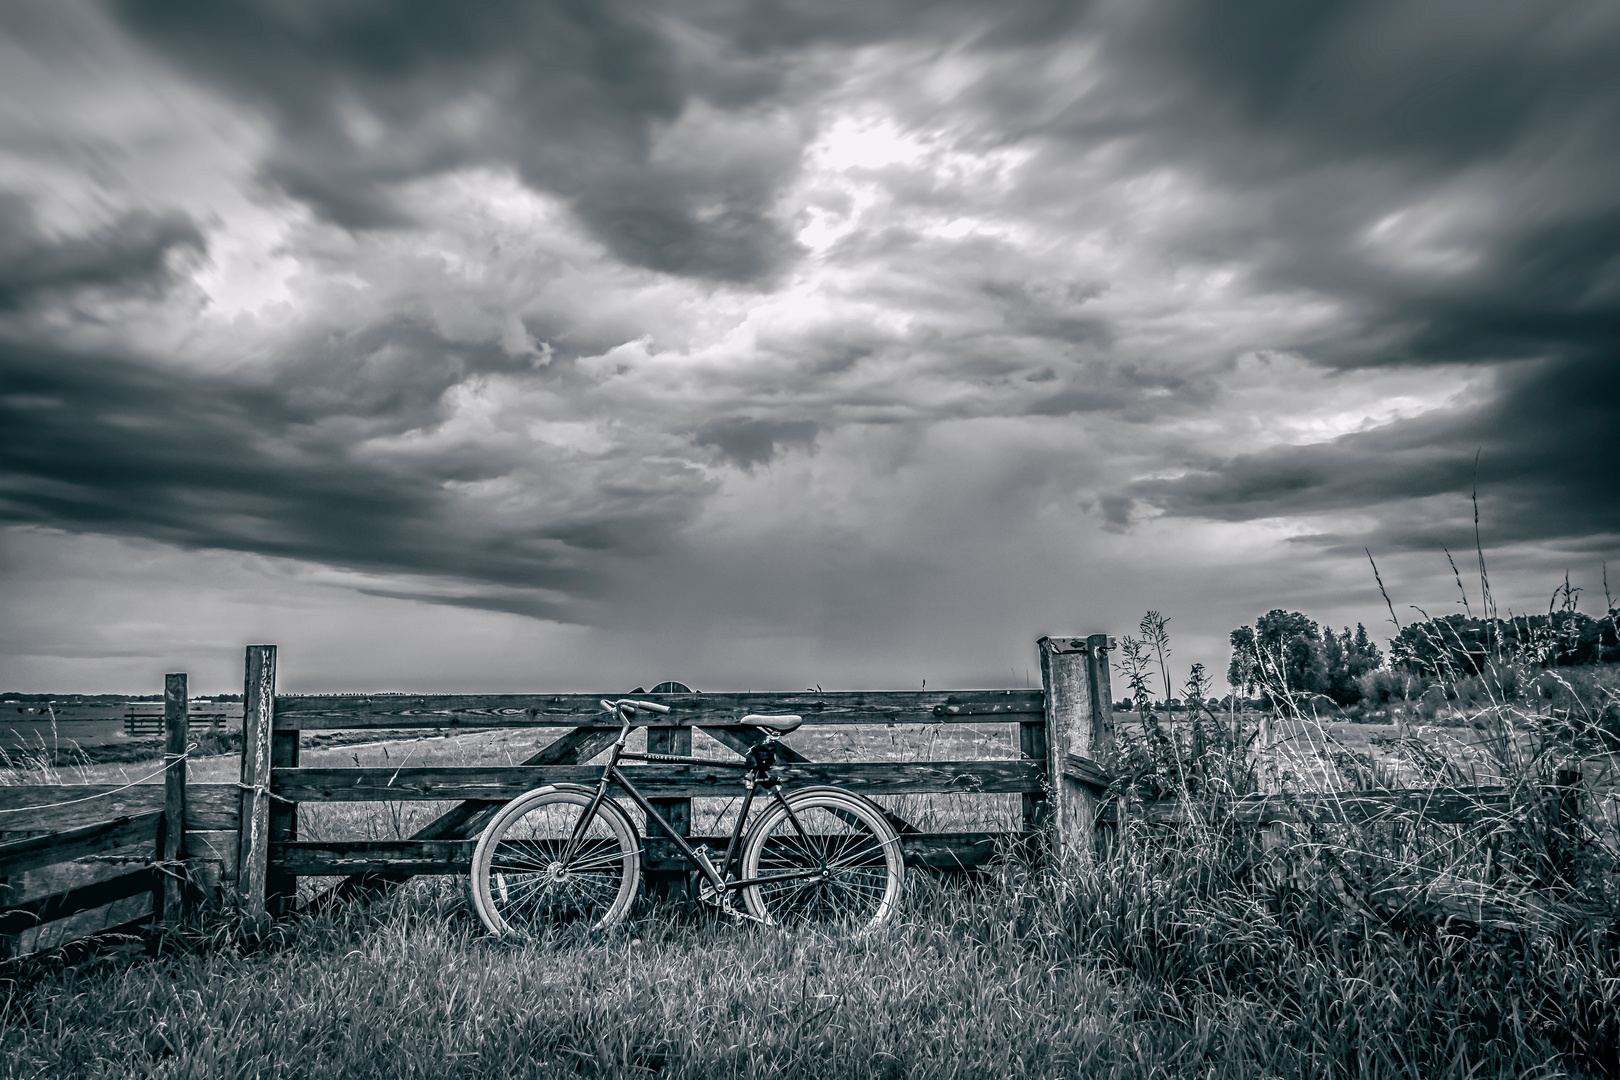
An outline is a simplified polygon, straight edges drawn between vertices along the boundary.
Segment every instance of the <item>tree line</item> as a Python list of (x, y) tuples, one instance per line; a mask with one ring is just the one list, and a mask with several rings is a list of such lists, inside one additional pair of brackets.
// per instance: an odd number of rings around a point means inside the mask
[(1460, 613), (1426, 619), (1401, 627), (1390, 643), (1389, 666), (1362, 624), (1335, 632), (1299, 612), (1276, 609), (1230, 632), (1231, 656), (1226, 681), (1242, 696), (1273, 697), (1277, 691), (1324, 696), (1343, 706), (1383, 696), (1388, 674), (1450, 679), (1481, 675), (1494, 663), (1544, 668), (1620, 662), (1620, 607), (1596, 619), (1574, 609), (1572, 594), (1562, 607), (1543, 615), (1488, 618)]
[(1363, 677), (1383, 666), (1383, 655), (1360, 622), (1353, 632), (1347, 627), (1336, 633), (1331, 627), (1321, 627), (1303, 613), (1273, 609), (1254, 622), (1231, 631), (1232, 654), (1227, 675), (1228, 684), (1245, 696), (1269, 696), (1274, 689), (1325, 696), (1343, 706), (1360, 702), (1366, 694)]

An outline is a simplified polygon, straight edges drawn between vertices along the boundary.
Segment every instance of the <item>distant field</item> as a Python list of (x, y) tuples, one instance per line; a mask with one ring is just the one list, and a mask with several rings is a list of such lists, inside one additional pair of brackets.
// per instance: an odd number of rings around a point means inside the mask
[[(109, 703), (90, 705), (43, 706), (33, 702), (19, 703), (0, 703), (0, 748), (9, 754), (19, 750), (66, 750), (76, 746), (119, 746), (133, 741), (124, 732), (125, 703)], [(193, 725), (206, 725), (218, 714), (222, 723), (239, 727), (241, 722), (241, 703), (199, 704), (193, 706)], [(149, 708), (156, 703), (142, 703)]]

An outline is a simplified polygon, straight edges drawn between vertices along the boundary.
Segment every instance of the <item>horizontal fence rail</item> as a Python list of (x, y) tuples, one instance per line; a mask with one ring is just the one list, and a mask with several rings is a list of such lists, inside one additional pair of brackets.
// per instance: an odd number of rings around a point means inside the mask
[[(672, 713), (658, 716), (639, 715), (631, 722), (638, 726), (730, 726), (749, 714), (797, 714), (814, 724), (964, 723), (1037, 718), (1044, 712), (1042, 690), (975, 690), (944, 692), (847, 692), (675, 694), (635, 694), (636, 698), (670, 706)], [(618, 728), (618, 720), (601, 708), (600, 701), (626, 697), (623, 691), (558, 695), (278, 696), (274, 707), (275, 726), (279, 729), (307, 731), (362, 728), (526, 727), (547, 726)]]
[[(542, 785), (561, 783), (594, 785), (602, 775), (600, 765), (368, 768), (273, 768), (272, 794), (296, 802), (406, 801), (415, 800), (509, 800)], [(1043, 774), (1037, 763), (1013, 759), (960, 761), (831, 763), (807, 762), (779, 765), (772, 771), (789, 785), (832, 784), (868, 795), (886, 794), (967, 792), (978, 794), (1040, 792)], [(745, 792), (741, 770), (725, 766), (705, 767), (675, 764), (621, 765), (621, 772), (648, 795), (669, 797), (740, 796)]]
[(75, 829), (0, 843), (0, 877), (10, 877), (43, 867), (152, 840), (163, 817), (163, 811), (154, 811), (130, 817), (119, 818)]
[(157, 882), (157, 872), (149, 868), (141, 869), (10, 906), (0, 912), (0, 935), (8, 936), (20, 934), (43, 924), (56, 921), (122, 900), (152, 892)]
[[(95, 784), (69, 785), (0, 785), (0, 826), (7, 834), (19, 832), (57, 832), (151, 811), (162, 811), (165, 806), (165, 785), (156, 782), (131, 785)], [(236, 830), (239, 823), (240, 790), (236, 784), (212, 783), (192, 783), (187, 786), (186, 828), (196, 830)]]

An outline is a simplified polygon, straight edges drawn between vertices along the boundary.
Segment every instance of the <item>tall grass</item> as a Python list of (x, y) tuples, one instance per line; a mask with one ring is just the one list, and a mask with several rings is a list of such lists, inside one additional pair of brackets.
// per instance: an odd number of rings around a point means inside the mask
[[(1616, 811), (1619, 698), (1613, 671), (1541, 668), (1525, 656), (1508, 654), (1478, 674), (1437, 682), (1433, 699), (1452, 712), (1450, 728), (1401, 724), (1378, 759), (1346, 752), (1334, 739), (1319, 699), (1289, 691), (1278, 664), (1264, 688), (1276, 711), (1253, 718), (1209, 711), (1160, 718), (1133, 679), (1139, 725), (1121, 738), (1117, 792), (1123, 799), (1181, 799), (1186, 823), (1171, 830), (1129, 825), (1110, 858), (1047, 883), (1076, 939), (1071, 951), (1138, 977), (1166, 1013), (1193, 1025), (1225, 1004), (1242, 1003), (1222, 1032), (1247, 1039), (1256, 1064), (1282, 1075), (1506, 1075), (1541, 1069), (1620, 1076), (1620, 817)], [(1417, 791), (1471, 809), (1471, 824), (1435, 821), (1421, 802), (1369, 818), (1349, 813), (1306, 824), (1240, 830), (1228, 815), (1234, 797), (1262, 791), (1281, 808), (1304, 794), (1331, 805), (1352, 790)]]

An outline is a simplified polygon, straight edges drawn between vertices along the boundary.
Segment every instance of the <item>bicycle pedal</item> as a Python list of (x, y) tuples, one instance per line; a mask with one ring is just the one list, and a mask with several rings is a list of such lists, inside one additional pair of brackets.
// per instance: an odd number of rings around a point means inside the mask
[(729, 903), (720, 905), (720, 914), (737, 921), (749, 921), (765, 925), (769, 925), (768, 921), (760, 918), (744, 908), (735, 907)]

